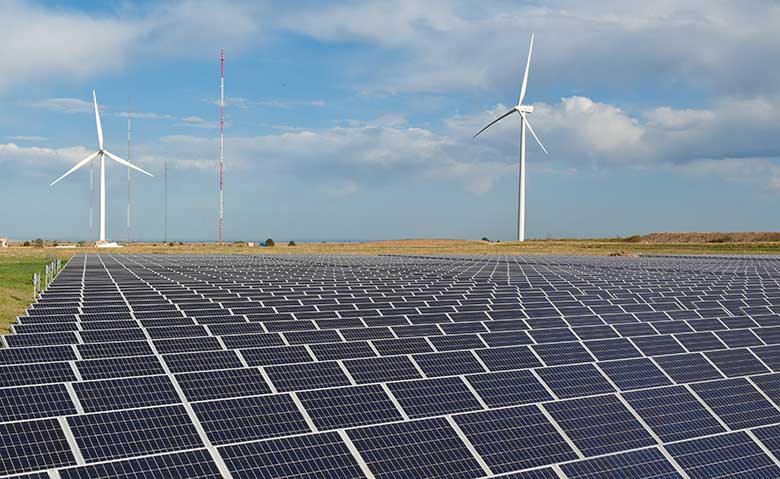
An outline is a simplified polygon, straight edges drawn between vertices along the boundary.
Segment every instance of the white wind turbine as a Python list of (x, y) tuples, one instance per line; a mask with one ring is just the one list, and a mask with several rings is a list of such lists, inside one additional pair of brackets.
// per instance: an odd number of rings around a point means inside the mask
[(134, 165), (104, 149), (103, 134), (95, 92), (93, 89), (93, 98), (95, 113), (99, 150), (87, 156), (55, 181), (50, 184), (52, 186), (72, 173), (96, 158), (100, 158), (100, 231), (98, 245), (106, 245), (105, 232), (105, 213), (106, 207), (105, 203), (106, 189), (105, 166), (105, 156), (122, 165), (136, 170), (149, 176), (155, 176), (150, 173)]
[(521, 120), (520, 153), (519, 178), (518, 207), (518, 226), (517, 241), (524, 241), (525, 237), (525, 170), (526, 126), (546, 155), (549, 154), (535, 133), (527, 119), (527, 114), (533, 112), (533, 106), (522, 104), (525, 95), (533, 46), (534, 38), (532, 33), (526, 67), (517, 105), (510, 110), (487, 125), (474, 135), (474, 138), (491, 126), (508, 116), (514, 113), (519, 113)]

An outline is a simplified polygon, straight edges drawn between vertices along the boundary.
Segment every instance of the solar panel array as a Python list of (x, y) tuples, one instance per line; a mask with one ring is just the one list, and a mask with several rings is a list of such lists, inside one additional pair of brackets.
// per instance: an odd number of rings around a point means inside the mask
[(57, 478), (251, 478), (581, 478), (780, 478), (780, 259), (771, 257), (653, 257), (629, 258), (520, 257), (78, 255), (13, 327), (0, 350), (0, 477)]

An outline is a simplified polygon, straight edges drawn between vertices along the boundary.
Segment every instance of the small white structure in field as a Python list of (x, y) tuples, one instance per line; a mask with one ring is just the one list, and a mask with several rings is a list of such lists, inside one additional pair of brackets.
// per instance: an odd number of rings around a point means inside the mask
[(4, 238), (0, 237), (0, 248), (6, 248), (8, 247), (8, 243), (7, 238)]

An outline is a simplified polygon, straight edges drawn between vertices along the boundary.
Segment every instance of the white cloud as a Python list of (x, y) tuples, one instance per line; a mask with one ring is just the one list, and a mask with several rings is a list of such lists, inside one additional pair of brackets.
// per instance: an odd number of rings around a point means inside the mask
[[(225, 108), (236, 108), (242, 110), (259, 107), (265, 108), (284, 109), (303, 107), (311, 107), (320, 108), (325, 107), (327, 103), (323, 100), (316, 99), (312, 100), (269, 99), (260, 99), (254, 100), (241, 97), (225, 97), (224, 102)], [(205, 100), (216, 106), (220, 106), (220, 98)]]
[[(130, 115), (131, 119), (158, 120), (172, 120), (176, 118), (173, 115), (157, 113), (149, 112), (131, 112)], [(128, 116), (128, 112), (116, 112), (112, 115), (116, 117), (127, 118)]]
[[(74, 98), (52, 98), (34, 102), (29, 105), (31, 106), (40, 109), (65, 113), (93, 113), (93, 103), (85, 100)], [(104, 109), (103, 105), (99, 105), (100, 110)]]
[(0, 63), (13, 66), (0, 77), (0, 92), (25, 81), (49, 78), (58, 81), (80, 81), (95, 75), (111, 74), (125, 69), (137, 63), (175, 57), (191, 58), (209, 53), (216, 56), (215, 45), (223, 46), (234, 55), (247, 46), (262, 40), (266, 17), (261, 3), (229, 1), (215, 9), (213, 3), (202, 0), (173, 1), (150, 7), (124, 4), (121, 10), (109, 15), (93, 15), (66, 8), (48, 8), (22, 0), (4, 0), (0, 17), (0, 26), (5, 42), (0, 52)]
[(774, 41), (774, 34), (780, 27), (780, 8), (775, 1), (763, 0), (751, 2), (749, 8), (739, 2), (715, 0), (628, 2), (614, 0), (531, 2), (481, 1), (478, 6), (460, 0), (418, 1), (355, 0), (346, 3), (324, 4), (302, 11), (292, 12), (282, 20), (287, 28), (325, 42), (366, 43), (395, 52), (393, 56), (374, 56), (382, 60), (355, 70), (362, 74), (374, 72), (364, 86), (367, 90), (402, 91), (444, 91), (495, 88), (518, 88), (530, 32), (538, 33), (531, 74), (531, 84), (559, 83), (563, 75), (571, 88), (608, 87), (654, 83), (663, 88), (685, 85), (698, 89), (714, 89), (738, 95), (777, 91), (780, 84), (780, 69), (766, 60), (780, 56), (780, 43)]
[(80, 146), (57, 148), (49, 148), (33, 146), (27, 147), (21, 147), (13, 143), (7, 143), (5, 144), (0, 144), (0, 163), (15, 164), (20, 164), (25, 167), (31, 167), (35, 168), (56, 166), (60, 166), (71, 163), (75, 163), (93, 152), (93, 151)]
[(14, 141), (44, 141), (48, 139), (49, 138), (41, 136), (33, 135), (17, 135), (15, 136), (8, 136), (7, 139)]

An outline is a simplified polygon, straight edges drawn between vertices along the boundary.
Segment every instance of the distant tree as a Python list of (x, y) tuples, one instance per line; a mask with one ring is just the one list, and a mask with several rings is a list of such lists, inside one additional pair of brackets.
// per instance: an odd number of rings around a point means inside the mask
[(40, 239), (42, 238), (38, 238), (33, 241), (34, 246), (39, 248), (43, 248), (44, 246), (44, 240)]
[(84, 241), (80, 241), (76, 244), (80, 247), (81, 247), (85, 246), (85, 242)]
[(292, 247), (297, 245), (296, 244), (295, 241), (291, 241), (293, 240), (289, 241), (288, 246)]
[(179, 243), (178, 241), (178, 245), (182, 246), (183, 244), (184, 243), (180, 241)]
[(59, 244), (56, 240), (53, 244), (54, 248), (55, 247), (59, 246)]
[(275, 243), (273, 239), (269, 238), (267, 239), (266, 239), (265, 243), (267, 247), (271, 247), (275, 246)]
[(489, 242), (490, 241), (489, 238), (485, 237), (481, 237), (483, 238), (481, 240), (485, 242)]
[(169, 241), (168, 246), (171, 247), (175, 246), (175, 243), (174, 242), (170, 242)]
[(30, 247), (31, 245), (30, 241), (25, 241), (23, 244), (24, 247)]

